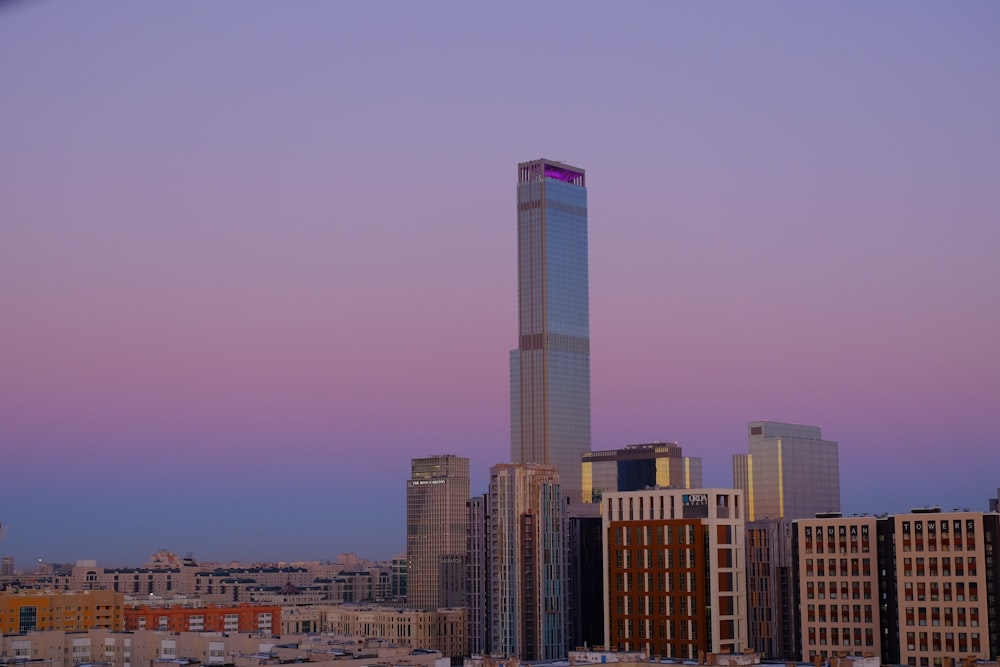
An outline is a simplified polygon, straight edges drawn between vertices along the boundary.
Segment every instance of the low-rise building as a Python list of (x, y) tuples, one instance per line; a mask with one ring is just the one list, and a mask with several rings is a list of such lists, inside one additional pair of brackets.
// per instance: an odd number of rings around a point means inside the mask
[(73, 592), (53, 590), (32, 590), (0, 592), (0, 634), (18, 634), (38, 630), (83, 631), (98, 628), (113, 630), (124, 630), (123, 595), (112, 591), (87, 591)]
[(434, 610), (425, 610), (346, 604), (330, 607), (327, 613), (327, 631), (340, 636), (382, 639), (402, 647), (439, 651), (446, 657), (457, 657), (466, 655), (468, 646), (467, 628), (468, 618), (467, 608), (446, 608)]
[(47, 631), (0, 637), (0, 651), (7, 659), (0, 662), (21, 665), (40, 664), (46, 667), (76, 667), (82, 665), (109, 667), (175, 667), (182, 664), (245, 667), (307, 662), (317, 667), (445, 667), (451, 662), (436, 651), (412, 649), (384, 644), (320, 636), (292, 635), (276, 637), (237, 633), (141, 631), (119, 632), (101, 629), (84, 632)]
[(124, 611), (125, 629), (130, 631), (141, 630), (154, 630), (178, 632), (223, 632), (256, 633), (268, 635), (279, 633), (281, 628), (281, 606), (248, 605), (225, 606), (209, 605), (203, 606), (137, 607), (129, 608)]

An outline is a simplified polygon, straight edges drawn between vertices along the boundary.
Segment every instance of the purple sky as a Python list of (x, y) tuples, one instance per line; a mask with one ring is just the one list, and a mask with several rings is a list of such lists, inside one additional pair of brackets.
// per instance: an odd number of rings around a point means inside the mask
[(489, 465), (509, 458), (508, 350), (516, 344), (515, 163), (545, 156), (586, 168), (589, 187), (593, 445), (601, 449), (654, 440), (679, 441), (687, 454), (703, 457), (707, 485), (730, 486), (732, 454), (746, 450), (746, 421), (772, 419), (820, 425), (840, 446), (844, 512), (896, 512), (927, 504), (983, 510), (1000, 483), (1000, 85), (1000, 5), (994, 2), (766, 3), (575, 3), (79, 2), (41, 0), (0, 5), (0, 517), (10, 529), (0, 549), (23, 567), (36, 560), (137, 564), (161, 546), (206, 560), (323, 558), (347, 551), (380, 558), (404, 551), (405, 482), (411, 457), (450, 452), (472, 458), (474, 492), (484, 492)]

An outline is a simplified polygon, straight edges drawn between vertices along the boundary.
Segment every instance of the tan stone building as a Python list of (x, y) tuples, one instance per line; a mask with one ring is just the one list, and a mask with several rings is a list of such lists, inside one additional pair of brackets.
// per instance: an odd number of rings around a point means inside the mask
[(153, 568), (106, 568), (98, 566), (94, 560), (80, 560), (70, 571), (69, 575), (54, 575), (52, 580), (53, 588), (64, 590), (108, 590), (135, 595), (154, 595), (161, 596), (177, 594), (192, 594), (194, 590), (194, 575), (203, 569), (196, 566), (172, 567), (164, 565)]
[(445, 657), (457, 657), (465, 655), (468, 649), (467, 622), (468, 616), (466, 608), (447, 608), (435, 610), (424, 610), (355, 605), (341, 605), (330, 607), (326, 617), (327, 631), (339, 636), (352, 637), (377, 638), (402, 647), (440, 651)]
[(926, 508), (903, 514), (880, 517), (842, 517), (835, 515), (796, 521), (796, 552), (802, 633), (802, 660), (848, 655), (877, 655), (883, 663), (927, 667), (939, 667), (995, 657), (1000, 653), (997, 624), (1000, 577), (1000, 564), (992, 552), (1000, 541), (1000, 515), (963, 511), (943, 512), (938, 508)]
[[(993, 573), (988, 572), (987, 543), (996, 548), (998, 515), (975, 512), (942, 512), (934, 508), (893, 516), (898, 606), (898, 619), (901, 664), (923, 667), (943, 664), (944, 658), (961, 659), (968, 656), (984, 659), (991, 657), (990, 629), (991, 614), (997, 614), (996, 608), (990, 609), (989, 598), (997, 592)], [(996, 637), (995, 624), (991, 633)]]
[(412, 459), (411, 476), (406, 485), (407, 606), (426, 610), (454, 606), (465, 606), (465, 563), (468, 522), (466, 503), (470, 495), (469, 459), (452, 455), (438, 455)]
[(813, 660), (817, 655), (824, 659), (844, 653), (860, 656), (881, 654), (880, 640), (882, 620), (880, 616), (877, 523), (876, 517), (843, 517), (838, 514), (824, 517), (797, 521), (797, 564), (801, 621), (802, 660)]
[(332, 605), (284, 606), (281, 612), (281, 628), (283, 636), (301, 633), (320, 633), (339, 638), (356, 640), (360, 643), (397, 646), (408, 649), (423, 649), (437, 651), (448, 657), (464, 656), (468, 650), (467, 627), (468, 612), (466, 608), (446, 608), (435, 610), (426, 610), (354, 604)]

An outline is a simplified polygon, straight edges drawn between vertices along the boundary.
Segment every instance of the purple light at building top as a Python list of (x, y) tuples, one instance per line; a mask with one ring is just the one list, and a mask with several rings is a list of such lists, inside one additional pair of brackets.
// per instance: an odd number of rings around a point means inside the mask
[(518, 179), (520, 183), (524, 183), (541, 179), (550, 179), (585, 188), (585, 171), (558, 161), (542, 159), (538, 159), (528, 162), (518, 163)]
[(583, 174), (579, 172), (549, 164), (545, 164), (544, 171), (546, 178), (550, 178), (564, 182), (580, 184)]

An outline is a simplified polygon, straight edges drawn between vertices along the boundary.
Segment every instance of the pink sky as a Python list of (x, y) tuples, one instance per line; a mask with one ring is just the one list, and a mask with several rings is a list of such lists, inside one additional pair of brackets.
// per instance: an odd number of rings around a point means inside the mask
[(840, 441), (843, 510), (891, 513), (930, 503), (982, 510), (1000, 482), (996, 418), (1000, 411), (1000, 186), (999, 7), (990, 1), (956, 4), (572, 5), (240, 3), (88, 6), (49, 0), (0, 8), (0, 440), (5, 474), (0, 519), (11, 527), (0, 551), (23, 565), (38, 558), (138, 563), (160, 546), (210, 559), (305, 559), (352, 551), (380, 557), (404, 551), (404, 489), (410, 457), (447, 452), (472, 457), (473, 491), (484, 492), (488, 467), (509, 457), (507, 351), (516, 345), (515, 163), (543, 156), (586, 167), (589, 190), (593, 424), (594, 448), (665, 439), (704, 459), (706, 483), (731, 485), (731, 455), (745, 450), (745, 422), (763, 418), (823, 425), (825, 437)]

